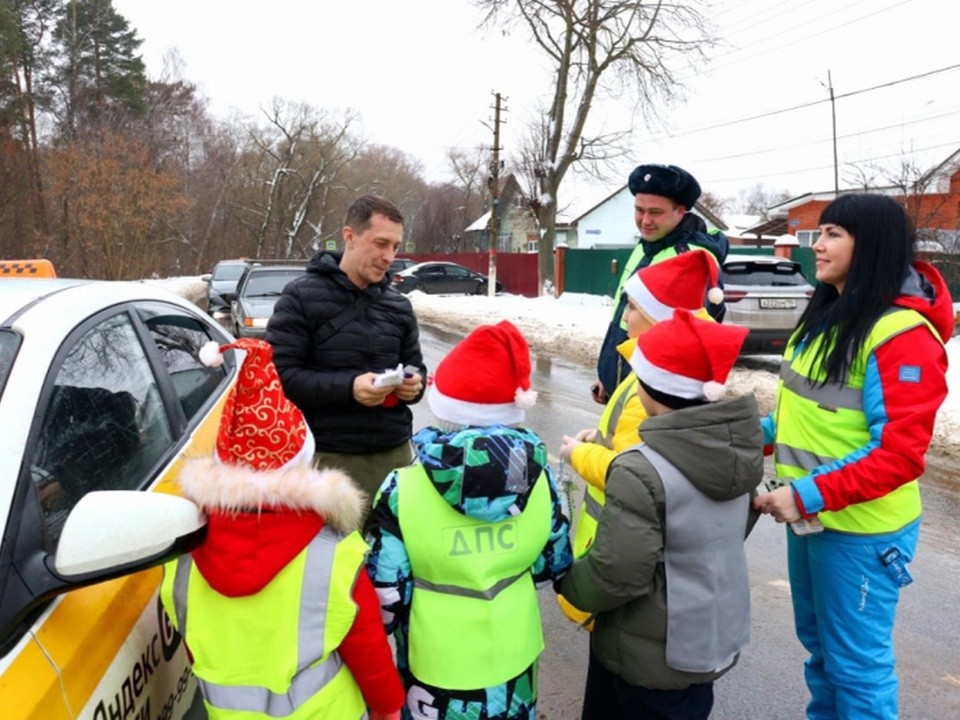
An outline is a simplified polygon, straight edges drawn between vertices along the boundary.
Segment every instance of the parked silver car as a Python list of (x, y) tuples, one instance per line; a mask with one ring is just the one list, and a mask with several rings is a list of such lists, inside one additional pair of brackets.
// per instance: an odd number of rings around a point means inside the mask
[(247, 269), (238, 284), (236, 297), (232, 303), (233, 331), (237, 337), (264, 337), (267, 323), (273, 312), (276, 302), (287, 284), (305, 273), (305, 265), (264, 265), (254, 264)]
[(240, 259), (236, 260), (222, 260), (215, 265), (211, 273), (205, 274), (200, 278), (208, 284), (207, 296), (208, 304), (208, 313), (212, 315), (217, 311), (229, 311), (230, 305), (235, 297), (238, 281), (249, 264), (247, 260)]
[(799, 263), (786, 258), (762, 255), (730, 254), (724, 262), (721, 271), (726, 309), (724, 322), (749, 327), (750, 333), (740, 354), (781, 353), (798, 320), (806, 308), (814, 289), (804, 276)]

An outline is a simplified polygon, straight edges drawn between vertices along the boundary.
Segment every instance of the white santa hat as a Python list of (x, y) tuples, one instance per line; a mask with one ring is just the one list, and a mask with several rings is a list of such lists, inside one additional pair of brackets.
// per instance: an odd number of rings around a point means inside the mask
[[(654, 398), (671, 407), (681, 407), (688, 401), (704, 401), (711, 402), (721, 399), (726, 393), (726, 380), (738, 356), (744, 340), (749, 332), (747, 328), (735, 325), (726, 325), (696, 318), (686, 310), (677, 309), (671, 319), (660, 322), (638, 337), (636, 347), (630, 359), (630, 363), (642, 384), (653, 391)], [(678, 398), (680, 403), (670, 403)]]
[(674, 309), (682, 308), (694, 313), (703, 307), (705, 297), (710, 303), (719, 304), (723, 299), (723, 292), (718, 286), (718, 264), (715, 257), (706, 250), (692, 249), (665, 260), (642, 268), (630, 277), (624, 286), (624, 291), (633, 302), (655, 322), (671, 319)]
[(429, 406), (438, 419), (460, 426), (488, 426), (498, 424), (510, 425), (524, 422), (526, 408), (532, 407), (536, 401), (536, 392), (530, 389), (530, 376), (531, 368), (528, 344), (519, 330), (510, 321), (502, 321), (495, 325), (483, 325), (476, 328), (440, 362), (433, 377), (428, 399)]

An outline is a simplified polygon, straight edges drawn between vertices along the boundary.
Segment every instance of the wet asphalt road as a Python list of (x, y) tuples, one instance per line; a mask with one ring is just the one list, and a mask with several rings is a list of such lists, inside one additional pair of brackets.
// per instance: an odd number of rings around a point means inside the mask
[[(929, 483), (922, 483), (925, 512), (919, 550), (911, 569), (915, 582), (902, 593), (895, 636), (901, 692), (900, 720), (956, 720), (960, 715), (960, 493)], [(762, 517), (747, 542), (752, 604), (751, 639), (737, 666), (715, 684), (716, 700), (711, 720), (792, 720), (803, 718), (807, 695), (801, 671), (805, 653), (794, 636), (787, 575), (784, 527)], [(541, 658), (539, 716), (548, 720), (573, 720), (578, 718), (587, 664), (588, 635), (561, 616), (551, 589), (541, 590), (541, 609), (547, 647)], [(593, 374), (592, 368), (576, 367), (563, 361), (534, 357), (532, 385), (539, 393), (537, 405), (527, 413), (527, 423), (545, 439), (555, 464), (561, 436), (596, 424), (600, 407), (589, 398), (588, 390)], [(421, 345), (430, 372), (460, 336), (421, 325)], [(414, 429), (434, 421), (424, 401), (414, 408)], [(582, 481), (576, 478), (575, 504), (582, 493)]]

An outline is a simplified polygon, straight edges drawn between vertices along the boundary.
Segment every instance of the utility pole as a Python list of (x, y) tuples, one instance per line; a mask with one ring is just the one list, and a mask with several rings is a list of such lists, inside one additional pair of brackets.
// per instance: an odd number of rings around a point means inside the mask
[(488, 296), (494, 296), (496, 292), (497, 270), (496, 255), (499, 230), (499, 177), (500, 163), (499, 156), (500, 148), (501, 96), (498, 92), (493, 94), (495, 98), (494, 131), (494, 139), (490, 167), (491, 173), (488, 177), (488, 184), (491, 194), (491, 213), (488, 225), (489, 247), (488, 270)]
[(834, 182), (835, 196), (839, 194), (838, 169), (837, 135), (834, 91), (832, 81), (831, 71), (828, 69), (828, 84), (831, 104), (832, 122), (833, 155), (834, 167)]

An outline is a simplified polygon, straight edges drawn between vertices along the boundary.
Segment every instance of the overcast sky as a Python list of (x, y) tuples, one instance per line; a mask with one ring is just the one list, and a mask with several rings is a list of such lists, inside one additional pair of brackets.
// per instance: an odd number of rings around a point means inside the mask
[[(620, 186), (634, 164), (647, 161), (679, 164), (693, 173), (707, 192), (731, 197), (757, 184), (795, 194), (833, 189), (834, 175), (828, 71), (834, 87), (841, 189), (852, 165), (898, 166), (902, 157), (926, 169), (960, 149), (960, 84), (960, 3), (937, 0), (722, 0), (707, 12), (724, 44), (711, 52), (711, 63), (684, 72), (688, 98), (664, 111), (664, 127), (634, 127), (633, 152), (622, 160), (606, 183), (579, 184), (578, 204), (592, 202)], [(372, 142), (397, 147), (422, 161), (428, 180), (448, 180), (445, 158), (449, 148), (490, 147), (493, 91), (507, 97), (501, 143), (507, 156), (519, 140), (523, 123), (550, 92), (550, 80), (544, 61), (520, 30), (509, 36), (477, 28), (481, 16), (469, 0), (168, 0), (114, 0), (114, 6), (138, 31), (149, 76), (159, 77), (166, 52), (176, 48), (185, 63), (184, 78), (198, 85), (216, 115), (255, 115), (275, 96), (328, 109), (359, 111), (364, 135)], [(596, 107), (594, 118), (609, 129), (630, 124), (629, 102), (608, 101)]]

